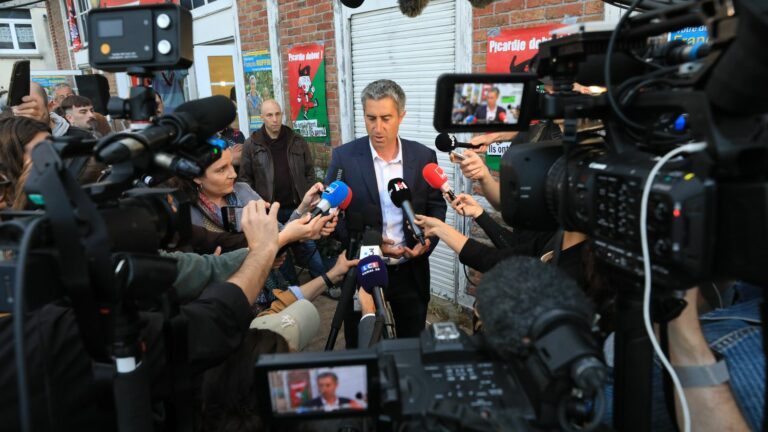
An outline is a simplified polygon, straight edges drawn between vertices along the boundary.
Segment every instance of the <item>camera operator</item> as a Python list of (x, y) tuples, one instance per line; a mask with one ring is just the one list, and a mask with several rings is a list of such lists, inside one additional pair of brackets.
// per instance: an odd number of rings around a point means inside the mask
[[(28, 350), (25, 354), (29, 375), (29, 385), (33, 422), (37, 429), (86, 430), (92, 429), (115, 430), (113, 400), (110, 385), (98, 381), (90, 357), (84, 349), (73, 309), (62, 302), (48, 304), (30, 315), (24, 324)], [(255, 300), (264, 283), (269, 266), (277, 250), (277, 204), (267, 213), (268, 204), (262, 202), (251, 202), (243, 210), (243, 228), (251, 247), (239, 270), (225, 282), (213, 283), (195, 300), (180, 307), (180, 317), (187, 322), (187, 364), (192, 375), (198, 375), (208, 368), (221, 362), (239, 346), (252, 318), (249, 305)], [(153, 394), (159, 399), (168, 395), (171, 387), (166, 372), (166, 355), (163, 334), (163, 317), (156, 313), (143, 313), (143, 338), (146, 343), (146, 349), (142, 364), (151, 375)], [(6, 367), (0, 375), (3, 390), (1, 399), (0, 418), (4, 418), (4, 427), (18, 430), (18, 400), (16, 392), (16, 368)], [(12, 316), (0, 317), (0, 358), (7, 364), (13, 364)]]

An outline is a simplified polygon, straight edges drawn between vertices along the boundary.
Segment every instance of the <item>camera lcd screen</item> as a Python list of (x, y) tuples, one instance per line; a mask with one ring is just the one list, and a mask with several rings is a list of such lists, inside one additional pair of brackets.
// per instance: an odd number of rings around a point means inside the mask
[(99, 37), (107, 38), (114, 37), (124, 37), (123, 19), (106, 19), (98, 21), (97, 28)]
[(362, 414), (368, 411), (369, 394), (366, 365), (352, 365), (346, 366), (275, 370), (270, 370), (267, 375), (273, 416), (315, 415), (336, 412), (346, 412), (352, 414)]
[(525, 83), (457, 83), (454, 87), (452, 118), (452, 124), (457, 126), (466, 125), (478, 125), (501, 124), (514, 125), (519, 123), (521, 108)]

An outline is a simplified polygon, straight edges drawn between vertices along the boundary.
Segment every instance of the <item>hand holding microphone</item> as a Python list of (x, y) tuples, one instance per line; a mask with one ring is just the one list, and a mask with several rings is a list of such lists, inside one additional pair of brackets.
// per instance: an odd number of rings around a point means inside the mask
[(338, 207), (347, 197), (349, 193), (349, 187), (343, 182), (338, 180), (331, 183), (322, 194), (320, 200), (312, 211), (310, 216), (313, 218), (327, 212), (334, 207)]
[(467, 194), (460, 194), (454, 198), (456, 199), (450, 203), (453, 208), (459, 213), (465, 216), (471, 217), (474, 219), (480, 216), (485, 211), (482, 207), (474, 198)]
[(397, 207), (402, 209), (409, 223), (415, 237), (418, 239), (422, 246), (426, 245), (424, 235), (420, 228), (415, 223), (415, 213), (413, 210), (411, 203), (411, 195), (410, 190), (402, 178), (392, 178), (388, 184), (388, 192), (392, 201)]

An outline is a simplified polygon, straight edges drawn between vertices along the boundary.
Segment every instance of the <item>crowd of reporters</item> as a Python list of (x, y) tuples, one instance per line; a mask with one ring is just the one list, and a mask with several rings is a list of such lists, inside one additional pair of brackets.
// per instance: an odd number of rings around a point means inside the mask
[[(341, 251), (330, 266), (318, 267), (318, 246), (313, 242), (323, 237), (346, 237), (347, 231), (336, 210), (313, 218), (311, 214), (326, 186), (315, 181), (311, 155), (301, 137), (280, 123), (280, 104), (267, 100), (261, 105), (272, 108), (274, 118), (241, 145), (233, 141), (200, 177), (171, 179), (178, 192), (168, 196), (175, 208), (187, 208), (190, 223), (181, 233), (178, 250), (162, 251), (160, 255), (175, 259), (178, 273), (173, 285), (189, 335), (186, 362), (190, 375), (202, 377), (195, 387), (198, 421), (204, 430), (260, 430), (258, 391), (253, 386), (253, 362), (259, 353), (301, 351), (319, 330), (317, 312), (310, 302), (341, 282), (348, 270), (359, 263)], [(426, 243), (417, 245), (411, 224), (395, 222), (380, 178), (371, 179), (381, 196), (382, 234), (402, 236), (395, 242), (385, 238), (381, 249), (389, 256), (388, 269), (404, 280), (418, 280), (419, 292), (408, 292), (402, 281), (393, 295), (395, 321), (407, 336), (424, 327), (430, 275), (421, 273), (438, 239), (456, 252), (462, 263), (484, 273), (511, 256), (530, 256), (555, 265), (576, 282), (597, 307), (596, 329), (605, 344), (606, 359), (610, 366), (615, 289), (607, 284), (604, 272), (591, 253), (587, 236), (577, 232), (529, 232), (503, 228), (472, 195), (444, 196), (459, 215), (473, 219), (488, 235), (494, 246), (469, 238), (444, 222), (446, 209), (436, 190), (426, 189), (423, 180), (409, 186), (418, 192), (415, 224), (423, 229)], [(668, 325), (670, 359), (681, 368), (707, 367), (725, 358), (731, 381), (694, 383), (686, 390), (696, 430), (743, 430), (758, 428), (762, 421), (765, 379), (758, 306), (762, 298), (761, 290), (738, 282), (688, 289), (686, 310)], [(65, 299), (34, 312), (25, 324), (25, 334), (31, 342), (28, 353), (34, 425), (41, 429), (114, 428), (111, 387), (96, 371), (81, 342), (74, 313)], [(31, 149), (51, 135), (98, 139), (112, 132), (105, 118), (93, 112), (92, 104), (63, 85), (49, 104), (44, 89), (32, 82), (31, 92), (21, 105), (4, 109), (0, 120), (1, 204), (7, 210), (35, 210), (23, 190), (32, 165)], [(559, 125), (543, 121), (526, 136), (495, 134), (473, 138), (481, 151), (466, 150), (458, 163), (464, 176), (478, 183), (482, 194), (492, 207), (501, 208), (500, 187), (480, 155), (491, 140), (533, 141), (558, 139)], [(374, 105), (365, 113), (370, 140), (349, 143), (336, 152), (325, 183), (330, 183), (340, 166), (357, 163), (352, 149), (377, 150), (374, 141), (395, 138), (395, 153), (406, 149), (428, 162), (436, 161), (434, 152), (419, 144), (399, 139), (397, 126), (387, 125), (390, 107)], [(150, 311), (143, 313), (146, 369), (156, 373), (151, 378), (158, 420), (170, 406), (167, 402), (174, 390), (167, 377), (161, 314)], [(14, 368), (4, 367), (0, 376), (2, 387), (0, 418), (8, 420), (0, 428), (18, 428), (18, 407)], [(359, 290), (360, 314), (350, 314), (355, 325), (360, 322), (361, 333), (347, 332), (349, 347), (367, 342), (375, 307), (373, 297)], [(95, 182), (108, 168), (92, 158), (82, 157), (67, 161), (71, 174), (83, 184)], [(404, 116), (404, 95), (388, 82), (376, 83), (368, 102), (391, 101), (395, 116)], [(669, 408), (660, 389), (653, 404), (656, 429), (675, 429), (674, 406)], [(312, 279), (299, 286), (285, 251), (288, 246), (313, 269)], [(12, 365), (11, 315), (0, 318), (0, 358)], [(228, 231), (220, 211), (222, 207), (242, 208), (239, 230)], [(482, 331), (482, 311), (475, 312), (475, 330)], [(394, 154), (382, 166), (385, 171), (403, 155)], [(362, 193), (367, 186), (363, 180), (349, 185)], [(654, 388), (661, 389), (661, 374), (657, 369)], [(274, 148), (282, 149), (276, 158)]]

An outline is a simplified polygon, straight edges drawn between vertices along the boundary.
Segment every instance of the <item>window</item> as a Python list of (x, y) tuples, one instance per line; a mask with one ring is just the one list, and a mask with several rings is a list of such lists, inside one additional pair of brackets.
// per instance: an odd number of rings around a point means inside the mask
[(181, 6), (190, 10), (191, 10), (202, 7), (208, 4), (214, 3), (217, 0), (181, 0), (180, 3)]
[(90, 0), (75, 0), (74, 2), (77, 25), (79, 30), (80, 39), (83, 45), (86, 46), (88, 41), (87, 14), (91, 8), (91, 4)]
[(31, 12), (27, 9), (18, 9), (14, 10), (0, 10), (0, 51), (5, 52), (32, 53), (37, 52), (37, 47), (35, 41), (34, 32), (32, 27)]

